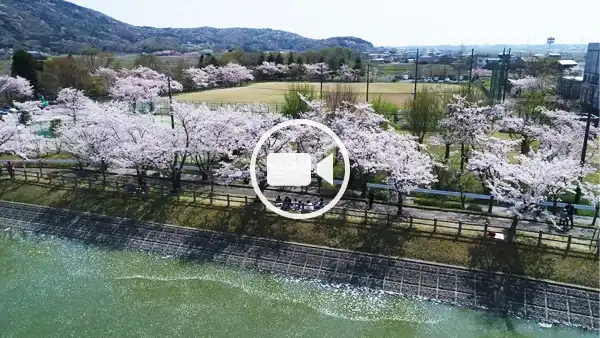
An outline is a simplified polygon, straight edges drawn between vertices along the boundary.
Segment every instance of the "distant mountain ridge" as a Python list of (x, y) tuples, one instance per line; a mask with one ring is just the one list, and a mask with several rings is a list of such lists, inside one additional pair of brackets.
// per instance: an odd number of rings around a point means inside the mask
[(299, 51), (312, 50), (330, 47), (344, 47), (361, 51), (373, 48), (372, 43), (356, 37), (334, 37), (326, 39), (310, 39), (291, 32), (268, 29), (240, 28), (229, 28), (221, 29), (210, 27), (188, 28), (160, 28), (135, 26), (114, 19), (97, 11), (62, 0), (1, 0), (0, 5), (0, 48), (22, 48), (46, 52), (65, 53), (78, 53), (82, 48), (91, 47), (116, 52), (138, 52), (171, 49), (181, 49), (187, 46), (203, 47), (208, 49), (223, 50), (235, 48), (241, 48), (247, 51), (266, 51), (289, 50)]

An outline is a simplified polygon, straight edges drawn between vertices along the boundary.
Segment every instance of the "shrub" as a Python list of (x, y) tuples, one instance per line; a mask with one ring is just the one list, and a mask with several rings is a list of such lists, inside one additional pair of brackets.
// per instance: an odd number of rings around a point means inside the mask
[(284, 94), (284, 103), (281, 112), (283, 115), (288, 116), (293, 118), (297, 118), (301, 113), (306, 112), (310, 110), (308, 104), (300, 97), (303, 96), (306, 100), (311, 101), (319, 98), (315, 89), (312, 85), (304, 83), (305, 84), (291, 84), (288, 89)]
[(358, 93), (356, 93), (350, 85), (346, 84), (337, 83), (335, 87), (335, 91), (324, 92), (324, 99), (326, 104), (329, 109), (334, 110), (344, 106), (346, 104), (353, 104), (358, 102)]
[(484, 210), (482, 206), (477, 204), (468, 204), (466, 210), (478, 212), (484, 212)]
[(378, 95), (371, 103), (372, 107), (375, 111), (377, 113), (383, 116), (387, 119), (391, 121), (396, 121), (396, 115), (400, 108), (400, 107), (396, 105), (390, 101), (383, 99), (381, 95)]

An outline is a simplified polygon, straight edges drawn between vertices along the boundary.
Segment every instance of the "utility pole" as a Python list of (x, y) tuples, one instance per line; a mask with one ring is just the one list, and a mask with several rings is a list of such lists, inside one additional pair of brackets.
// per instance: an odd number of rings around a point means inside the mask
[(470, 62), (469, 74), (468, 83), (468, 91), (470, 94), (471, 88), (472, 75), (474, 56), (474, 48), (472, 48)]
[(323, 63), (321, 63), (320, 66), (320, 98), (323, 99)]
[(369, 102), (369, 91), (370, 73), (370, 65), (371, 64), (367, 63), (367, 74), (366, 81), (367, 79), (366, 92), (366, 102)]
[(415, 71), (414, 88), (413, 97), (413, 101), (416, 100), (417, 92), (417, 87), (418, 71), (419, 53), (419, 49), (417, 49), (416, 56), (415, 67)]
[(172, 101), (171, 82), (171, 77), (169, 72), (168, 77), (168, 89), (169, 103), (169, 107), (171, 122), (172, 129), (175, 129), (174, 117), (173, 112), (172, 105)]
[[(580, 163), (582, 167), (585, 165), (587, 152), (587, 148), (589, 135), (591, 123), (591, 115), (592, 117), (591, 111), (588, 110), (587, 117), (586, 125), (585, 134), (583, 142), (582, 154), (581, 155)], [(574, 199), (574, 203), (577, 204), (580, 202), (581, 196), (581, 190), (579, 185), (578, 184), (576, 191), (575, 197)], [(580, 181), (582, 181), (584, 177), (580, 177)]]
[(510, 63), (511, 53), (511, 48), (509, 48), (508, 53), (508, 55), (505, 61), (505, 74), (503, 88), (502, 103), (504, 103), (506, 94), (508, 79), (508, 75)]

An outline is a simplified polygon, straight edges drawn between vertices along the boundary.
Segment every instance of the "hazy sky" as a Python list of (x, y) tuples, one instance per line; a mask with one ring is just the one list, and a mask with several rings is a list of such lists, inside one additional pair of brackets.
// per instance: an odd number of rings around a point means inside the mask
[(74, 3), (100, 11), (119, 20), (136, 25), (185, 28), (189, 27), (210, 26), (219, 28), (234, 27), (269, 28), (289, 31), (311, 38), (323, 38), (335, 36), (356, 36), (369, 41), (378, 46), (385, 45), (403, 46), (407, 45), (472, 44), (544, 44), (548, 36), (554, 36), (558, 44), (600, 41), (600, 0), (504, 0), (500, 1), (480, 0), (427, 0), (413, 1), (391, 0), (368, 1), (350, 0), (131, 0), (68, 0)]

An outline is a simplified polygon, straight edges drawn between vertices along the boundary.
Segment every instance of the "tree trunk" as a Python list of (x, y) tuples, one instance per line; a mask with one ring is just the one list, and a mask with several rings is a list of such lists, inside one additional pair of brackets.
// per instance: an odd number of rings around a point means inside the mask
[(450, 148), (451, 144), (447, 144), (449, 143), (445, 144), (445, 150), (444, 159), (446, 163), (448, 162), (450, 154)]
[(512, 221), (508, 233), (507, 240), (510, 242), (514, 241), (514, 239), (516, 236), (516, 229), (518, 225), (519, 219), (517, 216), (515, 216)]
[(600, 208), (600, 204), (596, 206), (595, 211), (591, 225), (594, 226), (596, 225), (596, 221), (599, 215)]
[(460, 172), (462, 173), (464, 169), (465, 159), (465, 147), (464, 143), (461, 143), (461, 151), (460, 168)]
[(521, 154), (523, 155), (527, 155), (530, 151), (530, 142), (529, 137), (527, 137), (525, 136), (521, 142), (520, 149), (521, 147)]
[(402, 216), (403, 202), (403, 194), (399, 193), (398, 192), (397, 210), (397, 216)]
[(489, 202), (488, 205), (488, 214), (491, 214), (493, 210), (493, 203), (494, 199), (493, 196), (490, 196)]
[(552, 210), (553, 215), (557, 215), (556, 214), (558, 210), (557, 203), (558, 203), (558, 199), (559, 198), (555, 197), (553, 199), (553, 212)]

